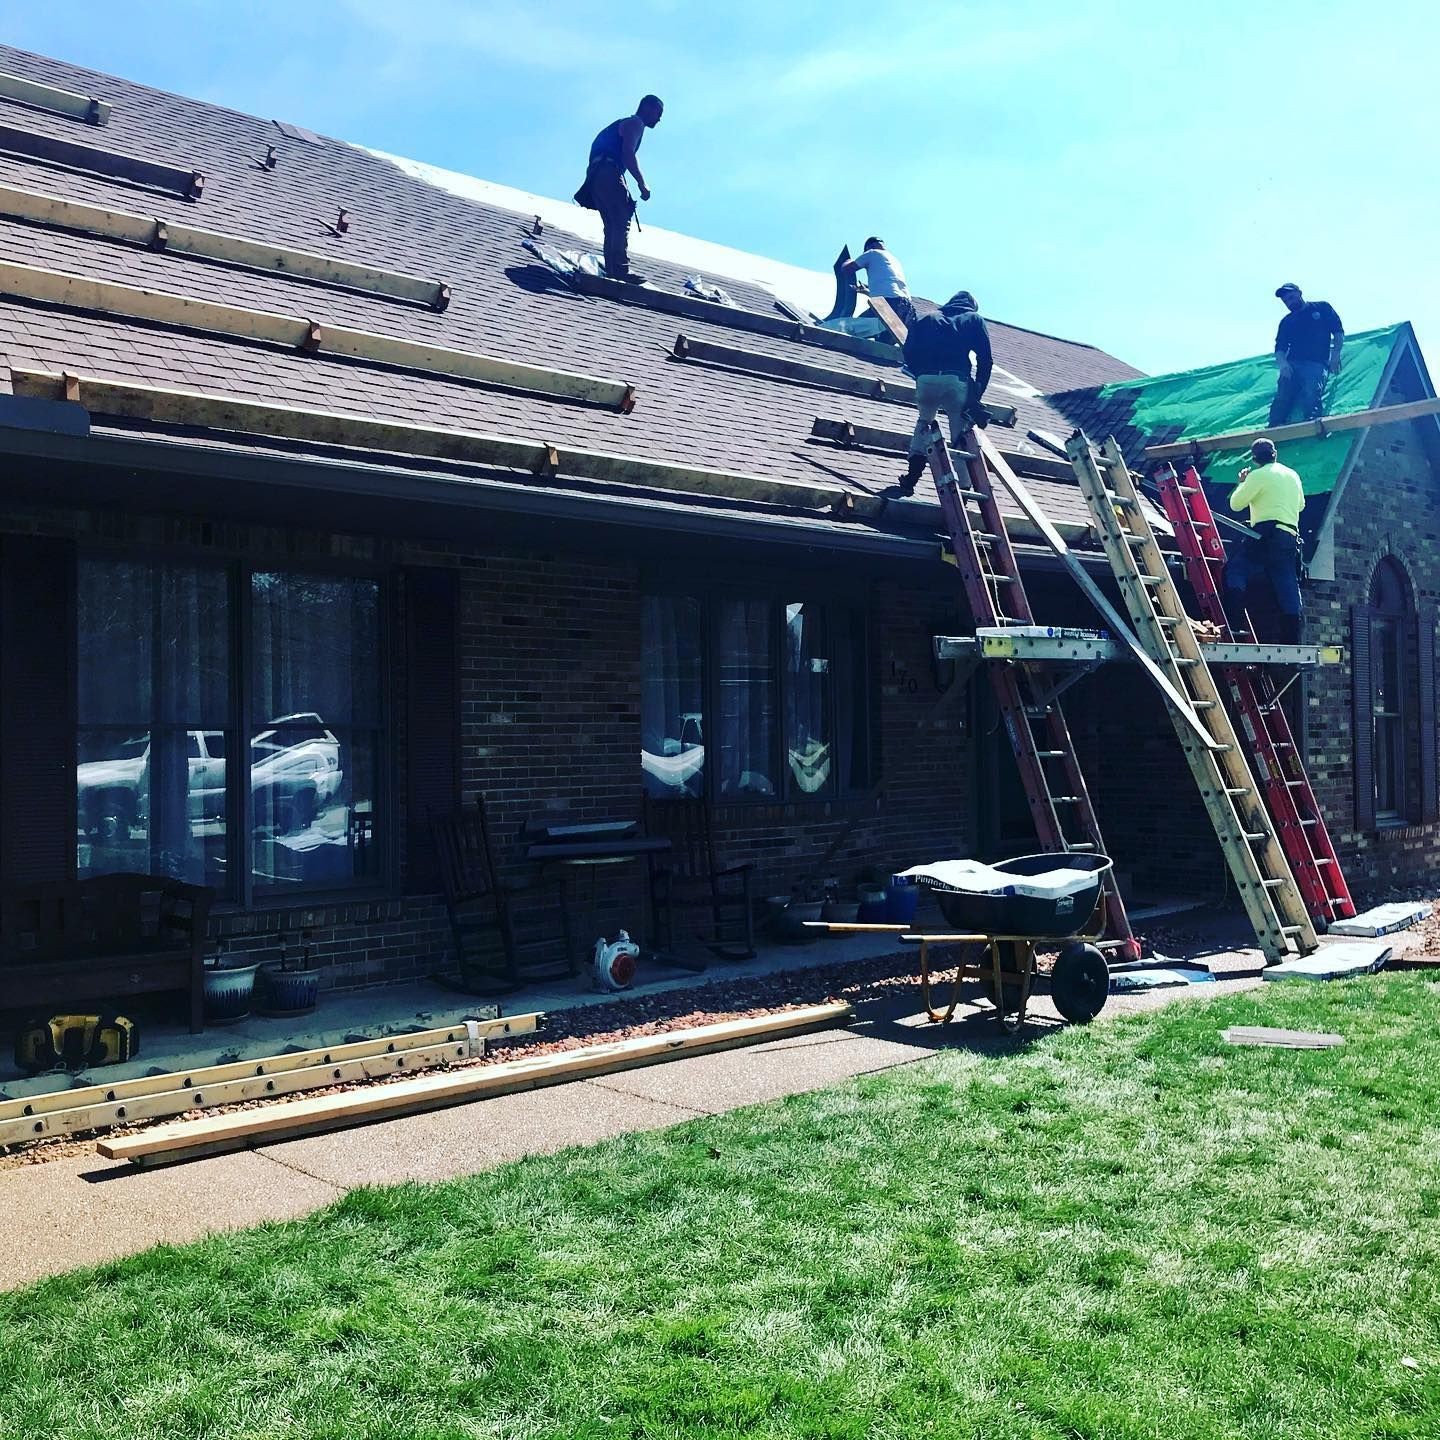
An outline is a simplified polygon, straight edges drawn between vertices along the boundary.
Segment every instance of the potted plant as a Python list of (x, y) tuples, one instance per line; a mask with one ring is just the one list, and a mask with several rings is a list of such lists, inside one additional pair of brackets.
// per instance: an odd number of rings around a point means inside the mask
[(242, 956), (238, 963), (231, 963), (225, 952), (225, 940), (220, 940), (204, 967), (204, 1014), (207, 1022), (223, 1024), (246, 1018), (250, 1014), (259, 962), (246, 962)]
[(885, 923), (887, 918), (887, 875), (876, 867), (865, 867), (860, 873), (857, 881), (858, 917), (861, 923)]
[(259, 1007), (264, 1015), (279, 1017), (299, 1015), (313, 1010), (318, 1003), (320, 971), (310, 966), (311, 936), (309, 929), (302, 931), (299, 947), (292, 947), (287, 936), (281, 935), (281, 960), (266, 962), (259, 967)]

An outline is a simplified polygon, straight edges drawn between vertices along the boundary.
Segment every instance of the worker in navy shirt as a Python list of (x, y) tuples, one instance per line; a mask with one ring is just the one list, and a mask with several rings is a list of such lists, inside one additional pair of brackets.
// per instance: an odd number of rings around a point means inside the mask
[(637, 152), (646, 129), (655, 127), (663, 116), (664, 104), (654, 94), (643, 97), (634, 115), (616, 120), (602, 130), (592, 143), (585, 182), (573, 197), (577, 204), (600, 211), (604, 230), (604, 264), (607, 277), (634, 284), (643, 283), (644, 278), (629, 269), (628, 232), (636, 206), (625, 179), (627, 173), (636, 180), (642, 200), (649, 200), (651, 193), (639, 164)]
[(1302, 419), (1318, 419), (1322, 415), (1327, 374), (1339, 374), (1344, 334), (1339, 315), (1327, 301), (1306, 301), (1298, 285), (1287, 283), (1275, 292), (1288, 309), (1277, 330), (1275, 351), (1278, 373), (1276, 393), (1269, 414), (1268, 425), (1275, 426)]

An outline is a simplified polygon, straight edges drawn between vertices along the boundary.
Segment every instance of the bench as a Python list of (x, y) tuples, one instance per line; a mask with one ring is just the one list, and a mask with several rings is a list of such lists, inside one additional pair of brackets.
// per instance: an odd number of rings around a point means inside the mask
[(0, 1009), (32, 1010), (47, 1006), (73, 1007), (82, 1002), (113, 1001), (143, 993), (184, 991), (189, 997), (189, 1021), (192, 1034), (203, 1029), (204, 974), (203, 963), (207, 921), (214, 890), (162, 876), (123, 873), (17, 887), (0, 892)]

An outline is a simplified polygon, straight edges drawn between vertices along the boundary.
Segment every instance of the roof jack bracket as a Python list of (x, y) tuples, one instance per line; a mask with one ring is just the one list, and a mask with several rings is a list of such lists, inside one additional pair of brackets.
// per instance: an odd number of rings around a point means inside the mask
[(156, 220), (153, 233), (149, 242), (149, 247), (154, 250), (165, 250), (169, 243), (169, 230), (163, 221)]
[(634, 411), (637, 395), (637, 391), (635, 385), (627, 385), (625, 392), (621, 400), (619, 408), (620, 413), (628, 415)]
[(321, 349), (322, 341), (322, 326), (317, 322), (306, 319), (304, 323), (306, 332), (300, 348), (309, 353), (316, 353)]
[(452, 291), (449, 285), (442, 283), (437, 283), (436, 292), (430, 303), (430, 308), (438, 313), (442, 313), (448, 309), (452, 298)]
[(267, 146), (265, 157), (256, 162), (259, 168), (266, 171), (273, 171), (277, 164), (277, 150), (273, 144)]
[(538, 477), (547, 479), (554, 478), (558, 473), (560, 462), (559, 450), (555, 445), (549, 442), (542, 442), (544, 453), (537, 462), (534, 472)]

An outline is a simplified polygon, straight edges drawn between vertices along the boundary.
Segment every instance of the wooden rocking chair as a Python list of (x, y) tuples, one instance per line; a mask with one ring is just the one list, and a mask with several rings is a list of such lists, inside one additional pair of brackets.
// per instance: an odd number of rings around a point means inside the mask
[(660, 951), (674, 950), (676, 941), (675, 910), (698, 910), (707, 914), (709, 922), (694, 937), (718, 959), (743, 960), (755, 957), (751, 878), (754, 862), (725, 865), (716, 858), (709, 804), (699, 799), (645, 799), (646, 834), (670, 838), (672, 851), (652, 859), (650, 881), (653, 933)]
[[(443, 983), (473, 994), (498, 994), (516, 988), (525, 982), (576, 974), (570, 923), (562, 887), (557, 879), (541, 877), (519, 881), (503, 879), (498, 874), (483, 797), (477, 795), (473, 806), (431, 822), (455, 947), (459, 974), (458, 981), (436, 976)], [(517, 919), (527, 918), (530, 912), (549, 909), (548, 899), (559, 919), (559, 934), (517, 938)], [(525, 960), (523, 952), (554, 948), (558, 942), (562, 948), (562, 959)]]

